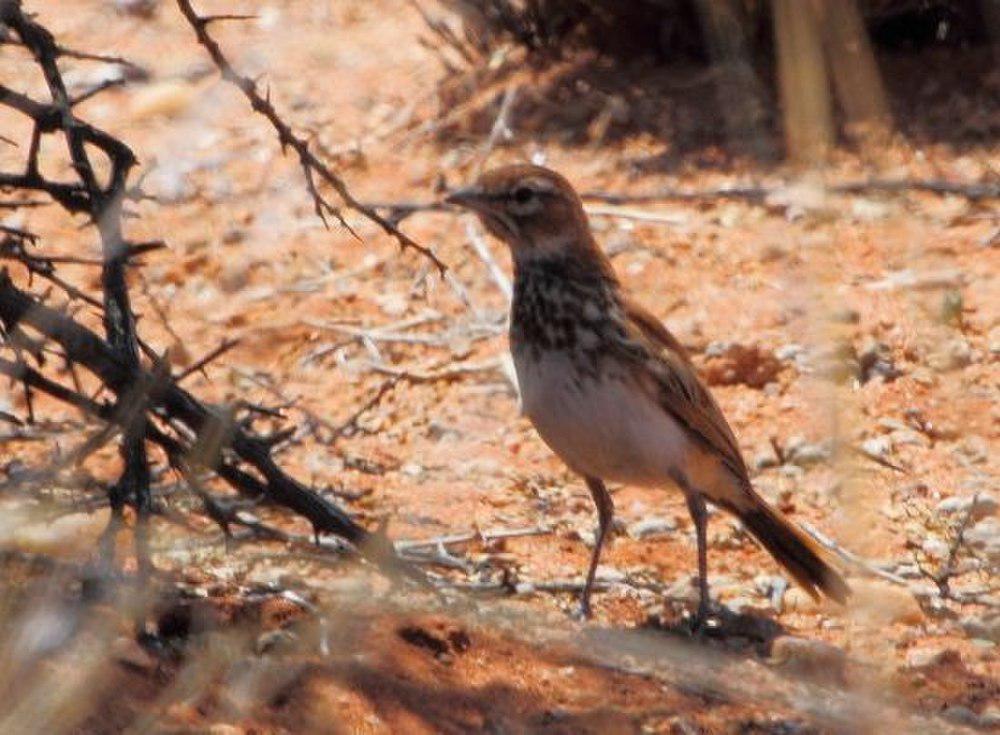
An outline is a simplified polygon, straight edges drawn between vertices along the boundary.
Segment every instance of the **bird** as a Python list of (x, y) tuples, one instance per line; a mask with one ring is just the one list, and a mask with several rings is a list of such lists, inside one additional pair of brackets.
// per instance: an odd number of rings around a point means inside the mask
[(817, 601), (824, 595), (845, 604), (851, 589), (814, 540), (756, 493), (733, 431), (679, 340), (652, 314), (630, 297), (594, 237), (580, 198), (566, 178), (548, 167), (515, 163), (487, 170), (471, 185), (450, 192), (444, 202), (475, 213), (487, 231), (507, 245), (512, 255), (514, 278), (509, 325), (509, 341), (523, 409), (545, 444), (586, 484), (596, 506), (598, 521), (596, 538), (579, 604), (582, 617), (591, 617), (590, 600), (601, 552), (614, 519), (614, 504), (606, 482), (681, 491), (692, 519), (696, 536), (699, 602), (692, 625), (704, 631), (711, 613), (707, 565), (708, 502), (734, 515), (800, 586)]

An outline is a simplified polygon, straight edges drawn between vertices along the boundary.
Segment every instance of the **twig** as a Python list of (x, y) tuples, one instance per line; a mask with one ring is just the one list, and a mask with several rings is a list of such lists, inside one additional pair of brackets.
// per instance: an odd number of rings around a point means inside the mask
[(479, 154), (479, 158), (474, 170), (474, 177), (478, 178), (484, 167), (491, 153), (501, 138), (509, 133), (508, 120), (519, 91), (518, 87), (510, 86), (505, 91), (495, 120), (488, 136)]
[[(30, 326), (61, 346), (71, 358), (96, 375), (119, 399), (137, 383), (159, 386), (147, 396), (151, 406), (173, 423), (181, 423), (194, 438), (213, 431), (220, 417), (168, 378), (159, 382), (145, 371), (132, 369), (122, 363), (114, 351), (92, 332), (69, 318), (41, 304), (14, 286), (5, 272), (0, 271), (0, 319), (8, 330), (21, 323)], [(369, 533), (335, 505), (282, 471), (271, 456), (271, 447), (259, 437), (238, 426), (229, 426), (225, 443), (240, 460), (252, 466), (258, 474), (253, 475), (228, 462), (217, 452), (205, 457), (206, 465), (239, 491), (253, 497), (263, 496), (298, 513), (310, 521), (317, 532), (330, 532), (354, 544), (364, 556), (385, 570), (420, 580), (416, 572), (400, 562), (388, 540), (382, 533)], [(114, 421), (117, 413), (48, 379), (24, 365), (0, 359), (0, 371), (105, 420)], [(148, 438), (163, 447), (169, 453), (184, 455), (184, 446), (149, 423), (147, 427)]]
[(370, 368), (375, 372), (400, 378), (415, 384), (458, 380), (473, 374), (502, 371), (502, 365), (500, 359), (490, 359), (480, 362), (465, 362), (438, 369), (414, 368), (399, 367), (382, 364), (371, 364)]
[(975, 513), (979, 494), (975, 493), (972, 497), (968, 507), (955, 529), (944, 564), (934, 573), (925, 572), (921, 566), (921, 570), (937, 586), (941, 597), (947, 599), (952, 598), (953, 594), (950, 585), (951, 579), (954, 575), (958, 555), (965, 542), (964, 535), (970, 524)]
[[(122, 206), (129, 174), (136, 162), (134, 154), (124, 143), (76, 118), (57, 61), (62, 52), (48, 30), (23, 14), (19, 0), (8, 0), (0, 6), (0, 21), (15, 32), (41, 68), (52, 100), (52, 105), (43, 105), (5, 88), (0, 88), (0, 101), (32, 117), (35, 124), (25, 177), (38, 177), (38, 145), (41, 134), (58, 129), (63, 133), (76, 174), (80, 180), (88, 212), (100, 235), (104, 261), (102, 272), (104, 303), (103, 320), (108, 341), (116, 356), (130, 372), (137, 373), (140, 365), (138, 337), (124, 270), (131, 253), (121, 228)], [(120, 413), (132, 417), (124, 427), (124, 436), (120, 448), (124, 464), (122, 474), (110, 491), (113, 518), (120, 518), (124, 504), (129, 501), (134, 503), (138, 516), (135, 537), (141, 576), (145, 575), (149, 567), (146, 534), (151, 501), (149, 468), (145, 444), (145, 416), (143, 411), (133, 411), (131, 406), (123, 406)], [(107, 185), (102, 187), (91, 163), (88, 144), (96, 146), (110, 158), (111, 170)], [(123, 392), (118, 397), (136, 401), (135, 391)]]
[(542, 535), (551, 533), (552, 529), (546, 526), (535, 526), (531, 527), (508, 529), (475, 530), (469, 532), (439, 536), (427, 539), (397, 541), (395, 545), (398, 551), (408, 551), (425, 547), (431, 547), (441, 545), (445, 546), (480, 541), (486, 543), (503, 539)]
[(674, 225), (681, 225), (688, 222), (688, 216), (678, 213), (654, 212), (610, 206), (602, 206), (588, 205), (584, 207), (586, 213), (591, 216), (601, 216), (669, 224)]
[(881, 456), (873, 452), (868, 451), (862, 447), (850, 445), (850, 449), (857, 455), (872, 461), (882, 466), (905, 475), (911, 474), (909, 470), (888, 460)]
[[(749, 186), (735, 186), (704, 190), (666, 189), (646, 193), (620, 194), (598, 191), (588, 191), (581, 194), (582, 199), (618, 205), (622, 204), (665, 201), (697, 201), (723, 199), (734, 199), (763, 204), (773, 197), (784, 192), (783, 187)], [(1000, 198), (1000, 183), (985, 182), (981, 183), (962, 183), (937, 180), (871, 179), (867, 180), (827, 185), (826, 190), (833, 193), (858, 194), (874, 192), (901, 193), (911, 191), (918, 191), (946, 195), (957, 195), (973, 200)]]
[(806, 522), (800, 522), (801, 527), (811, 536), (824, 547), (834, 552), (842, 559), (873, 576), (877, 576), (902, 586), (909, 587), (909, 583), (902, 577), (882, 569), (854, 553), (837, 544), (834, 540), (822, 533)]
[(410, 249), (429, 259), (443, 277), (448, 267), (430, 249), (417, 243), (373, 209), (355, 199), (341, 178), (315, 156), (309, 148), (308, 141), (296, 135), (291, 128), (280, 116), (270, 100), (269, 93), (262, 96), (258, 91), (257, 82), (237, 72), (207, 29), (212, 18), (199, 16), (193, 9), (189, 0), (176, 0), (181, 12), (194, 31), (199, 44), (205, 48), (224, 80), (238, 88), (250, 102), (253, 110), (267, 119), (277, 133), (282, 150), (292, 148), (297, 155), (306, 180), (306, 186), (312, 198), (316, 214), (327, 225), (327, 214), (334, 216), (346, 229), (351, 230), (338, 208), (326, 201), (317, 189), (316, 182), (317, 177), (331, 186), (345, 205), (377, 225), (387, 234), (396, 239), (402, 249)]
[(222, 356), (240, 343), (240, 339), (229, 339), (227, 338), (216, 348), (174, 377), (175, 382), (180, 383), (192, 374), (196, 372), (202, 372), (204, 375), (204, 368), (210, 363)]
[(508, 304), (512, 301), (513, 289), (510, 280), (499, 266), (493, 257), (488, 245), (478, 228), (471, 218), (467, 218), (465, 227), (468, 240), (477, 256), (486, 266), (488, 272), (495, 283), (505, 297)]

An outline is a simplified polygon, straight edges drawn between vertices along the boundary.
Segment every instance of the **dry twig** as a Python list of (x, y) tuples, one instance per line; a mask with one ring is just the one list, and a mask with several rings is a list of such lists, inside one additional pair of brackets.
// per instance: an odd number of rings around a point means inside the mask
[(316, 214), (327, 225), (327, 215), (333, 215), (344, 227), (353, 232), (337, 207), (328, 202), (318, 190), (317, 178), (332, 187), (345, 205), (377, 225), (387, 234), (396, 239), (402, 249), (410, 249), (430, 260), (443, 277), (448, 267), (430, 249), (417, 243), (371, 207), (355, 199), (341, 178), (335, 173), (311, 151), (307, 140), (295, 134), (288, 123), (283, 120), (270, 100), (269, 92), (260, 93), (256, 81), (237, 72), (207, 29), (213, 21), (241, 19), (243, 17), (229, 15), (201, 16), (194, 10), (189, 0), (177, 0), (179, 9), (196, 34), (199, 44), (205, 48), (224, 80), (236, 86), (250, 102), (253, 110), (267, 119), (275, 130), (283, 151), (288, 148), (295, 151), (306, 180), (307, 188), (312, 198)]

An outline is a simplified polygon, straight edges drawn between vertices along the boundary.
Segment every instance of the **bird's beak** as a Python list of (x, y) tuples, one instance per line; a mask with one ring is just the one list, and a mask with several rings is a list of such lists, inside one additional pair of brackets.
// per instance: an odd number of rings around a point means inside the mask
[(473, 186), (463, 187), (452, 192), (443, 200), (447, 203), (466, 208), (474, 211), (481, 212), (488, 208), (489, 199), (482, 187), (474, 185)]

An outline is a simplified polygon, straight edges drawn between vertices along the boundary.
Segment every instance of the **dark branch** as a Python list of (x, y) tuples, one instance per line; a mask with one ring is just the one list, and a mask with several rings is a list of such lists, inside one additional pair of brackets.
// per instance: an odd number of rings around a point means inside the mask
[(443, 276), (448, 267), (428, 248), (417, 243), (374, 209), (355, 199), (342, 179), (320, 160), (315, 155), (309, 148), (308, 142), (294, 133), (289, 125), (282, 119), (266, 94), (262, 96), (258, 90), (256, 81), (237, 72), (231, 64), (219, 45), (208, 32), (208, 26), (214, 16), (199, 16), (187, 0), (177, 0), (178, 7), (196, 34), (199, 44), (205, 48), (224, 80), (236, 86), (250, 102), (253, 110), (267, 119), (277, 133), (282, 150), (293, 149), (297, 155), (306, 180), (307, 188), (313, 200), (315, 212), (326, 225), (328, 214), (337, 218), (341, 224), (350, 229), (337, 207), (325, 200), (316, 187), (317, 177), (334, 189), (344, 204), (378, 226), (397, 241), (402, 249), (410, 249), (429, 259)]

